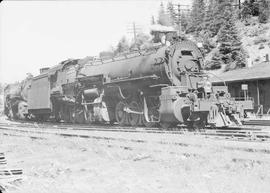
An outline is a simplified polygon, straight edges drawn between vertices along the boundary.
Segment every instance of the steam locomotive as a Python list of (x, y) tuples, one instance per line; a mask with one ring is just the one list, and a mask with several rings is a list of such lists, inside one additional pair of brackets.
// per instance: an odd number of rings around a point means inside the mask
[(103, 123), (135, 126), (144, 125), (148, 127), (159, 125), (164, 128), (169, 128), (181, 123), (193, 127), (201, 128), (208, 124), (216, 126), (228, 126), (234, 124), (241, 124), (240, 118), (245, 115), (245, 111), (252, 108), (252, 101), (239, 102), (230, 97), (226, 86), (216, 87), (212, 85), (207, 76), (202, 70), (203, 66), (203, 56), (196, 44), (188, 40), (184, 40), (167, 46), (152, 47), (148, 49), (124, 53), (116, 57), (103, 58), (89, 57), (82, 59), (72, 59), (64, 61), (54, 67), (42, 69), (40, 75), (25, 80), (18, 89), (19, 91), (15, 97), (6, 90), (5, 99), (5, 112), (9, 117), (42, 120), (52, 120), (76, 123)]

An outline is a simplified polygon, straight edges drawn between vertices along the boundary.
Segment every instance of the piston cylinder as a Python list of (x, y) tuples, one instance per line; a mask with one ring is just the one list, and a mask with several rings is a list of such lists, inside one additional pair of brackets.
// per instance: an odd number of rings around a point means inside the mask
[(189, 114), (190, 110), (190, 106), (188, 98), (179, 96), (179, 90), (181, 93), (181, 90), (186, 93), (186, 87), (179, 88), (181, 87), (178, 86), (172, 86), (168, 87), (162, 88), (162, 93), (160, 97), (160, 110), (159, 108), (160, 114), (160, 121), (163, 122), (177, 123), (181, 122), (181, 123), (185, 122)]

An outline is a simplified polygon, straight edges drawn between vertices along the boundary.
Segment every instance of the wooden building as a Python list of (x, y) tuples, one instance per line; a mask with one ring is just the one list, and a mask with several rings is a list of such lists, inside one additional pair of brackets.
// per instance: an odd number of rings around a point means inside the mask
[(222, 85), (226, 84), (230, 93), (232, 97), (251, 97), (254, 99), (255, 113), (260, 106), (263, 113), (270, 112), (270, 62), (264, 62), (253, 67), (235, 70), (226, 72), (222, 74), (217, 77), (213, 77), (211, 80), (214, 85)]

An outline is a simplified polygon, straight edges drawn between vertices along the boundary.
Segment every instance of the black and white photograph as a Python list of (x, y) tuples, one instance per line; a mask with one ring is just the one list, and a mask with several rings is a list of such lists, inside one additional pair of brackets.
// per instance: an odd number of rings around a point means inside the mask
[(0, 4), (0, 193), (193, 193), (270, 193), (270, 0), (2, 0)]

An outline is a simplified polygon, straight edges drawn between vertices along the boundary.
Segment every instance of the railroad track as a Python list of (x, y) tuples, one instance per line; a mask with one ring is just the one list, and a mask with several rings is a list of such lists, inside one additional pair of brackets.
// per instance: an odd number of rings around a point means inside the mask
[(42, 123), (22, 122), (18, 122), (0, 123), (0, 130), (7, 133), (9, 131), (17, 133), (17, 135), (21, 135), (18, 133), (31, 134), (29, 133), (42, 134), (51, 134), (58, 135), (66, 137), (79, 137), (86, 138), (90, 137), (89, 132), (94, 132), (98, 131), (105, 132), (119, 132), (124, 133), (128, 132), (135, 133), (142, 133), (165, 134), (175, 134), (182, 135), (186, 134), (201, 135), (207, 138), (223, 139), (230, 140), (243, 141), (270, 142), (270, 130), (264, 130), (252, 127), (244, 126), (240, 127), (223, 128), (219, 129), (207, 128), (203, 130), (197, 131), (190, 131), (184, 126), (180, 126), (176, 128), (169, 130), (162, 130), (159, 128), (127, 127), (123, 127), (116, 125), (90, 125), (59, 123)]
[(250, 120), (244, 121), (244, 123), (242, 124), (246, 125), (250, 125), (259, 126), (257, 125), (262, 126), (269, 126), (270, 128), (270, 119), (253, 119), (255, 120)]

